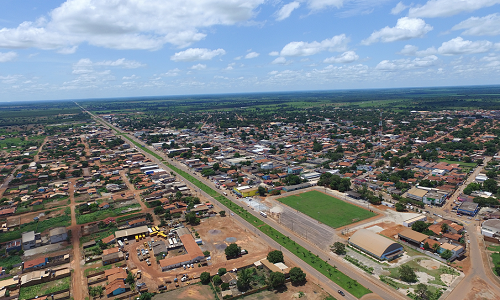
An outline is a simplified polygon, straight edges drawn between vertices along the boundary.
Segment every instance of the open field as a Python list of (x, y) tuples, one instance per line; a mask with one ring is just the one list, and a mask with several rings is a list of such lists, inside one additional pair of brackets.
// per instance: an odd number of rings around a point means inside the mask
[(473, 168), (477, 166), (477, 164), (473, 162), (469, 163), (464, 162), (460, 161), (454, 161), (442, 159), (441, 158), (440, 162), (444, 162), (450, 164), (458, 164), (462, 167)]
[(52, 293), (64, 290), (70, 288), (71, 277), (67, 277), (60, 279), (46, 283), (42, 283), (40, 284), (28, 287), (22, 287), (20, 290), (20, 295), (19, 299), (29, 299), (33, 298), (37, 296), (49, 295)]
[(281, 202), (333, 228), (337, 228), (375, 216), (377, 215), (372, 212), (317, 191), (312, 191), (277, 199)]

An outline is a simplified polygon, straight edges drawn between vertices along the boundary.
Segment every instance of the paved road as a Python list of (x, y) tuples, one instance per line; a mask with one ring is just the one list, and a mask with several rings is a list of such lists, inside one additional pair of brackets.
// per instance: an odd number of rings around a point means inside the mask
[[(446, 299), (452, 300), (459, 299), (466, 299), (468, 293), (474, 290), (473, 284), (474, 280), (478, 278), (484, 280), (490, 287), (490, 291), (494, 293), (499, 300), (500, 296), (500, 288), (498, 283), (488, 266), (487, 258), (483, 256), (484, 252), (479, 246), (482, 242), (480, 233), (474, 224), (466, 226), (469, 236), (470, 242), (470, 254), (471, 266), (467, 275), (457, 287), (450, 293)], [(488, 269), (489, 270), (485, 270), (485, 264)]]
[[(385, 299), (410, 299), (370, 276), (356, 269), (351, 265), (345, 262), (341, 259), (316, 247), (308, 242), (301, 239), (292, 232), (287, 229), (268, 219), (261, 216), (253, 210), (248, 211), (264, 222), (287, 236), (308, 250), (317, 255), (324, 261), (328, 261), (330, 265), (335, 266), (342, 272), (356, 281), (360, 284), (368, 288)], [(282, 249), (288, 256), (293, 258), (297, 265), (314, 277), (318, 279), (320, 284), (325, 288), (335, 291), (342, 288), (311, 267), (301, 259), (285, 249)], [(138, 147), (138, 150), (156, 163), (167, 169), (170, 169), (155, 157)], [(234, 216), (249, 230), (256, 230), (254, 226), (250, 224), (235, 214)], [(86, 111), (91, 115), (99, 122), (122, 133), (122, 131), (117, 128)], [(269, 244), (277, 249), (282, 247), (264, 234), (262, 236)], [(197, 178), (209, 186), (214, 185), (203, 178)], [(239, 201), (232, 199), (234, 203), (246, 209), (244, 205)], [(346, 294), (347, 299), (355, 299), (355, 297), (347, 293)], [(191, 185), (195, 190), (199, 190), (188, 181), (184, 179), (186, 183)], [(204, 193), (206, 197), (215, 202), (216, 200)], [(144, 143), (137, 140), (133, 137), (130, 137), (142, 145)], [(332, 295), (336, 296), (334, 291)], [(212, 188), (216, 191), (218, 189)]]

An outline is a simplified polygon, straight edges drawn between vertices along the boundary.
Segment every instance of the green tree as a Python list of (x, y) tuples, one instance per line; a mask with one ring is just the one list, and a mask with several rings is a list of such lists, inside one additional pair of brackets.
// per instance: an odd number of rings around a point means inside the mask
[(268, 261), (274, 264), (275, 263), (284, 262), (284, 259), (282, 251), (277, 250), (273, 250), (268, 253), (267, 258)]
[(289, 273), (290, 279), (293, 285), (294, 284), (301, 283), (305, 281), (306, 275), (302, 270), (301, 268), (297, 267), (293, 267), (290, 271)]
[(405, 211), (406, 208), (404, 204), (400, 203), (396, 203), (395, 205), (396, 211), (401, 212)]
[(420, 283), (419, 285), (418, 283), (415, 293), (417, 295), (417, 299), (420, 300), (426, 300), (430, 298), (430, 294), (431, 294), (427, 287), (427, 285)]
[(436, 252), (438, 251), (440, 247), (439, 243), (435, 243), (432, 245), (432, 249)]
[(200, 275), (200, 280), (202, 284), (208, 284), (210, 281), (210, 273), (208, 272), (202, 272)]
[(218, 171), (220, 167), (219, 163), (214, 163), (212, 166), (212, 168), (214, 171)]
[(313, 152), (319, 152), (323, 149), (323, 145), (316, 140), (314, 140), (313, 143)]
[(412, 230), (419, 232), (422, 232), (428, 228), (431, 225), (423, 221), (417, 221), (412, 224)]
[(151, 293), (145, 292), (147, 293), (142, 293), (139, 299), (140, 300), (151, 300), (154, 295), (155, 294)]
[(127, 275), (127, 278), (125, 279), (125, 283), (129, 284), (133, 284), (135, 281), (134, 274), (131, 272), (130, 271)]
[(486, 175), (487, 177), (492, 179), (496, 177), (497, 174), (496, 173), (494, 170), (490, 170), (486, 172)]
[(266, 190), (263, 186), (259, 186), (258, 188), (258, 192), (260, 196), (264, 196), (266, 192)]
[(398, 269), (399, 271), (399, 275), (401, 280), (403, 281), (412, 283), (413, 282), (417, 282), (417, 276), (415, 273), (414, 269), (407, 265), (403, 265)]
[(344, 243), (340, 242), (335, 242), (333, 245), (333, 252), (337, 254), (338, 255), (345, 255), (346, 253), (346, 247)]
[(213, 276), (212, 280), (215, 285), (220, 285), (222, 282), (221, 277), (218, 275), (214, 275), (216, 276)]
[(432, 249), (431, 248), (428, 242), (425, 242), (423, 248), (426, 250)]
[(444, 223), (441, 225), (441, 230), (443, 233), (447, 233), (449, 229), (449, 228), (448, 224)]
[(187, 222), (191, 225), (196, 225), (200, 224), (200, 219), (196, 216), (195, 212), (191, 212), (185, 215), (186, 222)]
[(453, 255), (452, 251), (451, 251), (447, 249), (447, 250), (444, 251), (440, 254), (441, 258), (446, 259), (446, 260), (450, 259)]
[(213, 169), (209, 168), (205, 168), (207, 169), (203, 169), (201, 173), (202, 176), (207, 177), (215, 175), (216, 173)]
[(218, 275), (221, 276), (227, 273), (227, 272), (226, 268), (219, 268), (218, 271)]
[(275, 289), (281, 286), (285, 283), (285, 277), (283, 273), (279, 272), (271, 272), (271, 274), (269, 276), (269, 284), (271, 288)]
[(221, 289), (224, 291), (229, 289), (229, 283), (222, 283), (221, 285)]
[(239, 247), (236, 243), (232, 243), (227, 247), (226, 247), (225, 251), (225, 255), (230, 258), (236, 257), (240, 255), (241, 247)]
[(237, 282), (237, 287), (239, 291), (246, 291), (250, 286), (252, 269), (244, 269), (240, 271)]
[(222, 211), (219, 212), (219, 214), (221, 217), (225, 217), (226, 213), (223, 209)]

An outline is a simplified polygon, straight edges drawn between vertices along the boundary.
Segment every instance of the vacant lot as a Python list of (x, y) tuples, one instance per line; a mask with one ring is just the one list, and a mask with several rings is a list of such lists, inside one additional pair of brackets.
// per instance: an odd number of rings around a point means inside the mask
[(277, 199), (281, 202), (333, 228), (337, 228), (375, 216), (376, 214), (367, 210), (322, 193), (317, 191), (310, 191), (305, 193)]

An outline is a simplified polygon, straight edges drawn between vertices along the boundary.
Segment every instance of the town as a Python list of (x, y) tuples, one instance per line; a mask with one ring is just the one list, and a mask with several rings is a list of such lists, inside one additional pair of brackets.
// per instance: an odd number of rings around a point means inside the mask
[(114, 102), (75, 101), (69, 115), (66, 107), (43, 123), (14, 120), (0, 128), (0, 225), (0, 299), (163, 299), (172, 298), (221, 299), (269, 297), (278, 290), (280, 299), (306, 295), (308, 299), (461, 299), (497, 295), (500, 270), (499, 153), (500, 111), (484, 109), (382, 109), (312, 103), (307, 108), (284, 103), (261, 110), (262, 101), (241, 108), (241, 103), (221, 108), (184, 110), (183, 105), (150, 112), (141, 106), (162, 105), (161, 101), (153, 100), (122, 109)]

